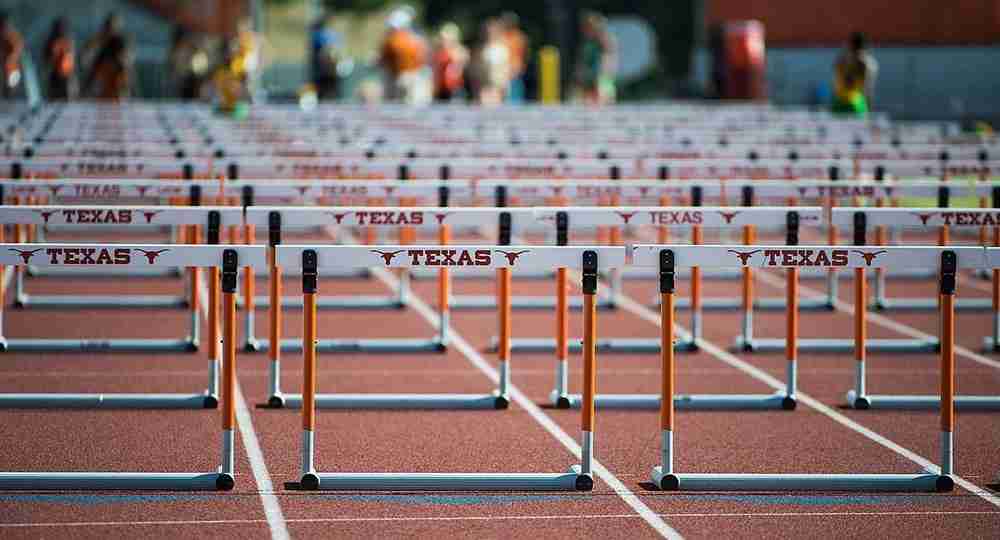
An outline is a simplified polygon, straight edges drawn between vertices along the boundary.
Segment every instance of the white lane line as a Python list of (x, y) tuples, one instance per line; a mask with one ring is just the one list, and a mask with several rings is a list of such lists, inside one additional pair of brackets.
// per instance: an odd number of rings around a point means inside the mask
[[(491, 521), (596, 520), (605, 519), (635, 519), (643, 517), (636, 514), (557, 514), (553, 515), (424, 516), (412, 516), (304, 518), (289, 518), (287, 523), (355, 523), (378, 522), (404, 522)], [(826, 512), (775, 512), (753, 513), (726, 512), (720, 513), (658, 513), (657, 516), (668, 518), (766, 518), (841, 517), (922, 517), (977, 516), (1000, 516), (1000, 512), (990, 511), (916, 511)], [(0, 524), (0, 529), (79, 527), (175, 526), (190, 525), (237, 525), (264, 524), (266, 520), (256, 519), (234, 519), (232, 520), (173, 520), (137, 521), (8, 523)]]
[[(610, 471), (595, 459), (593, 463), (593, 469), (596, 475), (617, 493), (619, 497), (664, 538), (679, 539), (683, 537), (647, 506), (633, 493)], [(509, 391), (511, 398), (529, 414), (533, 419), (576, 457), (580, 460), (582, 451), (580, 445), (514, 385), (510, 384)], [(482, 356), (452, 325), (449, 329), (451, 342), (470, 362), (493, 382), (498, 384), (499, 374)], [(411, 307), (436, 329), (440, 328), (436, 312), (415, 293), (411, 298)], [(395, 276), (382, 269), (373, 269), (373, 274), (394, 291), (398, 288), (398, 281)]]
[[(940, 471), (939, 467), (929, 460), (854, 421), (803, 392), (799, 391), (796, 396), (800, 402), (846, 427), (928, 470), (936, 473)], [(699, 337), (695, 342), (707, 353), (777, 390), (785, 390), (785, 382), (781, 381), (760, 369), (742, 360), (725, 350)], [(645, 306), (620, 293), (615, 297), (626, 310), (659, 327), (661, 323), (659, 314), (654, 312)], [(978, 496), (993, 505), (1000, 507), (1000, 498), (962, 477), (953, 474), (952, 477), (957, 485)], [(688, 332), (678, 326), (683, 334)], [(799, 290), (806, 291), (805, 287)]]
[[(290, 535), (279, 502), (274, 493), (274, 488), (259, 441), (252, 423), (251, 417), (237, 377), (235, 388), (235, 403), (237, 422), (244, 448), (245, 449), (271, 535), (272, 540), (290, 540)], [(199, 280), (199, 308), (206, 322), (208, 318), (208, 295), (205, 280)]]
[[(937, 337), (923, 332), (878, 313), (869, 312), (866, 316), (868, 320), (877, 325), (911, 338), (924, 340), (933, 339)], [(982, 355), (956, 344), (955, 351), (958, 355), (983, 365), (998, 369), (1000, 369), (1000, 362)], [(780, 290), (786, 285), (782, 279), (762, 273), (758, 273), (761, 281)], [(854, 314), (854, 304), (836, 298), (834, 305), (836, 310), (850, 315)], [(806, 296), (813, 298), (817, 297), (826, 298), (826, 294), (806, 286), (800, 284), (799, 289)]]

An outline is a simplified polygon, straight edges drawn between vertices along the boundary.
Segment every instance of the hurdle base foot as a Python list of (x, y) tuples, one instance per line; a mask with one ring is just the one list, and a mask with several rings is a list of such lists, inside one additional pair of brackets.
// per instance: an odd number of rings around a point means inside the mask
[(218, 397), (215, 395), (209, 394), (204, 397), (203, 408), (208, 409), (215, 409), (218, 407), (219, 403)]
[(996, 341), (991, 337), (987, 337), (983, 339), (983, 344), (982, 351), (986, 353), (1000, 353), (1000, 342)]
[(553, 406), (559, 409), (568, 409), (572, 407), (572, 402), (569, 395), (565, 394), (557, 394), (554, 390), (550, 395), (550, 400)]
[(244, 352), (262, 352), (262, 348), (259, 340), (255, 339), (249, 339), (245, 341), (243, 348)]
[(663, 491), (675, 491), (679, 489), (680, 485), (679, 478), (672, 473), (668, 473), (664, 474), (662, 466), (658, 466), (653, 469), (651, 476), (651, 480), (657, 488)]
[(306, 473), (301, 477), (300, 482), (300, 489), (314, 491), (320, 489), (320, 479), (318, 475), (314, 473)]
[(495, 394), (494, 399), (494, 408), (497, 410), (508, 410), (510, 403), (508, 395), (503, 395)]
[(583, 474), (581, 465), (574, 465), (569, 468), (570, 473), (577, 475), (574, 482), (574, 487), (576, 491), (592, 491), (594, 487), (594, 482), (593, 475), (589, 473)]
[(277, 409), (281, 409), (285, 407), (285, 398), (281, 395), (273, 395), (268, 398), (267, 405), (268, 408)]
[(235, 480), (233, 475), (226, 473), (220, 473), (216, 480), (216, 488), (221, 491), (230, 491), (234, 488), (235, 484)]
[[(904, 395), (868, 394), (858, 397), (853, 389), (847, 393), (847, 403), (857, 409), (912, 410), (940, 410), (940, 397), (936, 395)], [(974, 411), (995, 411), (1000, 410), (1000, 396), (968, 395), (958, 395), (953, 397), (955, 410)]]
[(942, 475), (937, 478), (936, 487), (936, 491), (939, 493), (953, 492), (954, 488), (954, 480), (948, 475)]
[(787, 395), (782, 398), (782, 409), (790, 411), (795, 410), (797, 406), (797, 401), (794, 396), (789, 396)]
[(871, 401), (867, 395), (858, 395), (855, 390), (852, 390), (847, 393), (846, 400), (849, 406), (857, 410), (867, 410), (871, 409)]

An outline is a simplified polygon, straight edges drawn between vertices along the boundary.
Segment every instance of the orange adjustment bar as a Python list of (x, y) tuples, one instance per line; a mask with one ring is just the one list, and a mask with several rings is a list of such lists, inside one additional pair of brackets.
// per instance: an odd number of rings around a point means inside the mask
[(509, 268), (501, 268), (497, 270), (498, 290), (499, 324), (499, 333), (498, 360), (502, 363), (507, 362), (510, 357), (511, 321), (511, 272)]
[[(752, 311), (754, 302), (754, 288), (753, 269), (749, 266), (743, 267), (742, 284), (743, 310), (747, 311)], [(756, 234), (756, 228), (751, 225), (743, 226), (743, 236), (742, 240), (744, 245), (754, 245)]]
[[(665, 244), (669, 242), (669, 228), (666, 226), (660, 226), (657, 230), (657, 242), (660, 244)], [(659, 207), (667, 207), (671, 206), (671, 198), (668, 196), (661, 196), (659, 199)]]
[(854, 346), (856, 362), (863, 363), (866, 361), (866, 350), (867, 328), (866, 324), (867, 302), (867, 286), (865, 272), (865, 268), (855, 268), (854, 326), (854, 333), (855, 341)]
[[(244, 308), (247, 313), (253, 313), (255, 306), (255, 275), (252, 266), (247, 266), (243, 268), (244, 273), (243, 286)], [(253, 245), (255, 240), (255, 226), (252, 224), (243, 224), (243, 236), (245, 245)]]
[(314, 432), (315, 424), (316, 358), (317, 323), (316, 297), (318, 288), (317, 255), (312, 249), (303, 252), (302, 260), (303, 308), (304, 319), (303, 324), (303, 355), (302, 424), (303, 430)]
[[(439, 313), (443, 314), (448, 312), (450, 292), (450, 272), (448, 268), (443, 267), (439, 269), (438, 280), (438, 305)], [(450, 225), (441, 225), (439, 229), (439, 241), (440, 245), (446, 245), (450, 243)]]
[(594, 397), (596, 393), (596, 326), (597, 318), (595, 294), (583, 294), (584, 321), (583, 336), (583, 386), (581, 412), (582, 431), (593, 432), (595, 424), (595, 402)]
[[(701, 312), (702, 297), (701, 292), (701, 268), (696, 266), (691, 268), (691, 306), (692, 314), (697, 314)], [(703, 232), (700, 225), (693, 225), (691, 231), (692, 245), (701, 245), (703, 241)]]
[[(236, 358), (236, 339), (237, 335), (236, 304), (237, 261), (235, 251), (226, 251), (223, 255), (222, 290), (223, 325), (222, 334), (223, 345), (222, 358), (223, 362), (222, 371), (221, 397), (223, 421), (223, 429), (228, 431), (233, 429), (235, 425)], [(212, 267), (214, 278), (212, 288), (217, 289), (219, 285), (219, 267)], [(219, 308), (216, 303), (213, 308)], [(212, 345), (218, 345), (217, 341)]]
[(674, 324), (675, 312), (674, 303), (675, 297), (672, 287), (669, 292), (661, 292), (661, 388), (660, 425), (661, 429), (673, 431), (674, 427), (674, 396), (676, 391), (675, 380)]

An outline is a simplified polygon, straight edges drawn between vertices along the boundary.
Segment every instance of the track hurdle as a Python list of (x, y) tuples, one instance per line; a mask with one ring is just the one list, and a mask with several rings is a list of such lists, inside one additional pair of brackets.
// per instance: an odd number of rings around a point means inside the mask
[[(788, 213), (792, 210), (799, 220), (811, 225), (819, 225), (822, 209), (805, 207), (790, 209), (784, 208), (754, 207), (740, 208), (691, 206), (693, 207), (602, 207), (542, 208), (536, 209), (536, 219), (542, 223), (558, 225), (561, 218), (574, 227), (589, 228), (627, 225), (666, 227), (678, 229), (693, 228), (692, 240), (697, 244), (701, 242), (701, 228), (745, 227), (749, 226), (776, 227), (785, 224)], [(687, 339), (676, 342), (674, 346), (678, 351), (693, 351), (698, 349), (697, 342), (702, 335), (703, 315), (700, 268), (691, 268), (691, 336)], [(613, 353), (658, 353), (660, 346), (659, 340), (638, 338), (604, 338), (597, 341), (598, 351)], [(557, 352), (559, 339), (534, 338), (514, 340), (511, 344), (515, 351), (532, 352)], [(566, 403), (564, 389), (559, 387), (560, 376), (557, 380), (557, 388), (553, 394), (555, 403)], [(579, 343), (568, 343), (568, 352), (579, 352)], [(573, 402), (572, 396), (568, 396), (569, 402)], [(558, 312), (557, 317), (566, 315)], [(599, 405), (603, 402), (598, 396)]]
[[(210, 231), (226, 224), (240, 223), (242, 219), (239, 209), (219, 207), (74, 207), (8, 206), (0, 208), (0, 223), (16, 223), (15, 230), (27, 225), (59, 222), (71, 226), (79, 223), (78, 217), (84, 215), (113, 216), (117, 222), (108, 221), (104, 223), (108, 230), (136, 225), (145, 226), (144, 220), (180, 226), (204, 226)], [(189, 296), (184, 305), (189, 308), (189, 333), (186, 337), (177, 339), (145, 338), (115, 339), (92, 338), (82, 339), (34, 338), (8, 338), (0, 349), (6, 351), (58, 352), (90, 352), (99, 351), (122, 352), (194, 352), (199, 348), (200, 334), (195, 268), (191, 267), (189, 283)], [(52, 308), (91, 307), (119, 308), (148, 307), (174, 307), (171, 301), (155, 302), (141, 298), (133, 300), (128, 297), (76, 296), (38, 296), (33, 303)], [(39, 262), (43, 257), (33, 259), (27, 254), (43, 252), (46, 244), (30, 244), (21, 243), (18, 248), (9, 248), (8, 253), (28, 257), (25, 266), (29, 263), (41, 267), (69, 268), (104, 267), (117, 268), (132, 267), (145, 268), (165, 265), (130, 265), (104, 259), (94, 259), (96, 252), (80, 251), (68, 256), (64, 264), (56, 264), (51, 256), (48, 263)], [(27, 295), (22, 288), (17, 291), (17, 301), (30, 300), (33, 295)], [(156, 254), (151, 252), (148, 256), (156, 259)]]
[[(896, 209), (876, 208), (845, 208), (831, 210), (831, 221), (833, 228), (840, 224), (850, 223), (854, 237), (853, 245), (857, 248), (862, 248), (867, 245), (866, 234), (868, 223), (867, 216), (884, 215), (893, 215)], [(898, 353), (923, 352), (938, 352), (940, 345), (937, 339), (884, 338), (882, 339), (865, 339), (865, 347), (870, 351)], [(825, 353), (843, 353), (857, 350), (858, 342), (852, 339), (822, 338), (812, 338), (797, 340), (797, 350)], [(787, 349), (787, 342), (780, 338), (769, 338), (755, 337), (744, 327), (744, 333), (735, 340), (734, 350), (746, 352), (779, 352)], [(790, 233), (786, 242), (788, 246), (798, 245), (798, 236)], [(794, 314), (797, 319), (797, 309), (789, 305), (786, 311), (786, 318), (792, 319)], [(826, 264), (831, 272), (841, 265)], [(855, 309), (867, 310), (867, 304), (863, 303), (860, 308), (855, 305)], [(851, 249), (850, 253), (863, 253), (862, 249)], [(792, 287), (790, 281), (785, 287)], [(908, 210), (898, 209), (904, 213)]]
[[(263, 247), (225, 248), (221, 246), (90, 244), (39, 244), (41, 252), (29, 254), (13, 253), (8, 250), (18, 250), (18, 244), (0, 244), (0, 262), (5, 266), (24, 266), (37, 256), (37, 263), (44, 265), (78, 264), (75, 258), (90, 255), (97, 261), (84, 264), (99, 264), (221, 268), (222, 337), (221, 342), (223, 364), (221, 391), (222, 438), (221, 451), (221, 465), (216, 472), (0, 472), (0, 489), (7, 490), (228, 490), (234, 487), (235, 437), (236, 334), (235, 302), (237, 275), (240, 265), (261, 265), (264, 259)], [(1, 394), (0, 398), (4, 405), (18, 406), (17, 401), (26, 406), (68, 407), (83, 406), (160, 406), (200, 407), (212, 400), (213, 406), (218, 397), (199, 394), (189, 395), (135, 395)]]
[[(501, 227), (509, 230), (516, 225), (532, 223), (533, 209), (459, 208), (442, 209), (383, 207), (265, 207), (248, 207), (246, 214), (248, 224), (265, 224), (269, 231), (269, 240), (272, 250), (280, 244), (282, 231), (287, 227), (368, 226), (399, 229), (410, 227), (436, 230), (441, 234), (446, 234), (450, 227), (479, 226), (492, 222), (499, 222)], [(347, 339), (322, 339), (317, 345), (320, 352), (372, 353), (441, 352), (447, 347), (450, 308), (447, 302), (442, 302), (438, 314), (438, 334), (426, 339), (395, 338)], [(282, 351), (296, 352), (301, 350), (301, 341), (292, 339), (280, 340)], [(266, 339), (256, 339), (255, 350), (270, 350), (273, 335)], [(443, 294), (450, 288), (446, 279), (439, 279), (439, 293)], [(390, 256), (390, 250), (377, 245), (367, 248), (374, 252), (384, 252), (384, 256)], [(277, 308), (269, 310), (273, 319), (284, 298), (278, 296)], [(331, 267), (354, 268), (350, 265), (331, 265)], [(272, 287), (281, 277), (272, 277)]]
[[(941, 372), (941, 459), (940, 470), (913, 474), (871, 474), (849, 473), (838, 474), (782, 473), (753, 474), (749, 473), (681, 473), (674, 470), (674, 436), (675, 357), (671, 347), (663, 346), (661, 390), (663, 398), (660, 410), (661, 464), (653, 469), (650, 479), (662, 490), (725, 491), (793, 491), (811, 490), (921, 492), (943, 492), (952, 491), (954, 411), (954, 305), (956, 268), (983, 267), (985, 257), (983, 248), (897, 247), (867, 246), (855, 250), (829, 246), (751, 246), (761, 251), (749, 250), (744, 246), (719, 246), (646, 245), (635, 247), (635, 260), (645, 264), (657, 263), (661, 269), (662, 341), (666, 345), (674, 339), (673, 273), (678, 266), (722, 265), (787, 268), (789, 282), (788, 297), (793, 305), (797, 296), (797, 270), (821, 260), (825, 266), (863, 270), (870, 267), (939, 267), (942, 297)], [(785, 340), (789, 367), (789, 393), (794, 397), (798, 331), (797, 311), (790, 312)]]
[[(505, 490), (558, 491), (590, 491), (593, 487), (592, 469), (594, 450), (595, 409), (593, 399), (596, 388), (597, 274), (598, 268), (625, 264), (625, 248), (547, 247), (525, 246), (480, 246), (392, 246), (387, 248), (405, 256), (384, 257), (365, 247), (347, 246), (337, 247), (282, 246), (278, 248), (278, 261), (281, 266), (301, 265), (303, 269), (303, 295), (306, 308), (303, 339), (305, 365), (302, 396), (302, 474), (300, 485), (303, 489), (354, 490), (415, 490), (496, 491)], [(316, 311), (314, 301), (318, 286), (317, 268), (324, 266), (373, 266), (405, 268), (428, 265), (472, 265), (481, 269), (497, 268), (501, 273), (501, 288), (499, 301), (500, 323), (504, 344), (501, 348), (499, 385), (494, 393), (483, 396), (402, 395), (344, 396), (343, 404), (399, 407), (403, 404), (419, 407), (507, 408), (509, 386), (510, 270), (518, 266), (541, 268), (577, 267), (582, 269), (582, 287), (585, 298), (584, 321), (584, 405), (581, 412), (581, 444), (583, 449), (581, 463), (562, 473), (320, 473), (314, 468), (315, 411), (324, 397), (316, 394), (316, 349), (312, 345), (317, 337)]]
[[(866, 296), (864, 283), (856, 287), (855, 310), (856, 340), (857, 344), (855, 350), (856, 362), (854, 387), (846, 393), (846, 399), (848, 406), (858, 409), (939, 409), (944, 397), (932, 395), (903, 395), (867, 394), (865, 342), (864, 326), (865, 322), (865, 310), (856, 307), (863, 304)], [(968, 268), (980, 268), (995, 269), (1000, 267), (1000, 250), (993, 248), (986, 249), (981, 264), (975, 266), (975, 251), (985, 251), (974, 247), (954, 247), (948, 249), (959, 254), (957, 262), (954, 258), (942, 259), (940, 289), (942, 304), (946, 302), (950, 305), (941, 307), (944, 314), (942, 325), (943, 332), (954, 332), (954, 317), (946, 312), (957, 309), (957, 281), (956, 276), (958, 270)], [(1000, 410), (1000, 396), (954, 395), (952, 399), (954, 408), (964, 410)], [(893, 214), (883, 214), (874, 220), (880, 222), (893, 221)], [(942, 343), (942, 347), (954, 345), (946, 341)], [(863, 274), (864, 268), (859, 268), (855, 272)], [(971, 217), (966, 217), (963, 221), (971, 220)], [(941, 354), (954, 354), (949, 351)], [(953, 378), (952, 374), (945, 378)], [(997, 285), (994, 281), (994, 291)]]
[[(0, 207), (0, 223), (19, 224), (37, 227), (41, 230), (50, 226), (58, 226), (64, 230), (102, 232), (124, 230), (142, 230), (150, 227), (165, 226), (187, 229), (206, 226), (209, 209), (153, 206), (99, 206), (62, 205), (58, 206), (12, 206)], [(136, 308), (140, 307), (190, 309), (194, 312), (190, 294), (174, 295), (47, 295), (29, 294), (25, 289), (24, 271), (18, 271), (15, 276), (15, 296), (14, 303), (16, 307), (69, 308)], [(122, 269), (108, 272), (101, 268), (86, 267), (90, 272), (80, 272), (70, 268), (55, 268), (40, 273), (56, 277), (134, 277)], [(238, 214), (225, 213), (227, 224), (239, 218)], [(156, 277), (167, 276), (158, 267)], [(139, 275), (143, 277), (155, 277), (147, 272)], [(37, 242), (46, 242), (40, 237)]]

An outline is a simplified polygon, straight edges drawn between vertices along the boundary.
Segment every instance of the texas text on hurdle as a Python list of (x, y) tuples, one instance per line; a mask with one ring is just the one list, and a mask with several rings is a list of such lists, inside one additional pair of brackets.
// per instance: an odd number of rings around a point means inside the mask
[[(634, 247), (634, 264), (659, 267), (662, 275), (660, 284), (662, 299), (661, 322), (663, 343), (670, 343), (674, 335), (674, 271), (677, 267), (698, 265), (771, 267), (788, 268), (788, 300), (793, 303), (798, 294), (797, 272), (800, 267), (820, 261), (828, 265), (855, 269), (859, 291), (865, 287), (864, 273), (867, 268), (914, 266), (938, 268), (942, 299), (941, 310), (942, 321), (940, 367), (942, 380), (940, 396), (941, 420), (940, 449), (940, 469), (913, 474), (867, 474), (853, 473), (831, 474), (799, 473), (785, 474), (709, 473), (679, 473), (674, 470), (674, 433), (675, 359), (672, 347), (664, 347), (662, 354), (662, 401), (660, 411), (661, 465), (654, 468), (651, 479), (659, 488), (670, 490), (796, 490), (921, 491), (948, 491), (952, 490), (954, 411), (954, 301), (957, 270), (961, 268), (983, 268), (986, 263), (985, 249), (973, 247), (898, 247), (864, 246), (857, 249), (832, 246), (714, 246), (643, 245)], [(794, 375), (797, 355), (798, 317), (793, 305), (789, 312), (786, 340), (789, 381), (787, 391), (789, 399), (795, 396)], [(854, 317), (862, 317), (855, 327), (856, 339), (864, 340), (864, 304), (860, 303)], [(861, 351), (858, 362), (862, 363), (865, 355)]]
[(157, 245), (38, 244), (38, 252), (22, 251), (20, 244), (0, 244), (0, 263), (7, 265), (22, 265), (32, 262), (48, 265), (63, 265), (70, 261), (88, 260), (87, 264), (186, 266), (221, 268), (222, 310), (221, 348), (223, 361), (221, 391), (218, 397), (199, 394), (188, 396), (111, 395), (97, 396), (51, 394), (31, 395), (3, 395), (2, 399), (9, 403), (20, 399), (26, 402), (48, 403), (57, 406), (89, 406), (100, 402), (133, 406), (148, 398), (168, 402), (172, 399), (185, 405), (192, 400), (199, 406), (221, 399), (222, 434), (221, 451), (221, 465), (215, 472), (0, 472), (0, 489), (15, 490), (231, 490), (235, 481), (236, 334), (235, 303), (237, 276), (240, 265), (263, 265), (265, 255), (263, 247), (242, 247)]

